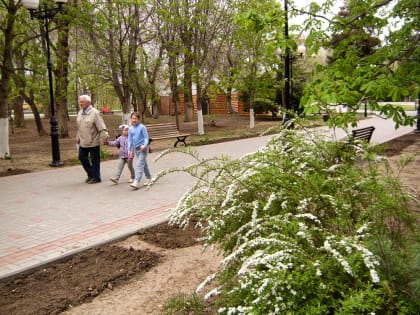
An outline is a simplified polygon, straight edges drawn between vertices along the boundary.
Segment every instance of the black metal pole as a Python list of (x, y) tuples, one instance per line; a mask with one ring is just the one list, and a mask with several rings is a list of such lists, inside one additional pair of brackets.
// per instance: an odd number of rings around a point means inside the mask
[(294, 92), (293, 85), (293, 63), (296, 58), (296, 56), (294, 55), (290, 55), (289, 53), (289, 59), (290, 73), (289, 77), (290, 81), (290, 86), (289, 99), (290, 105), (289, 103), (290, 108), (294, 111), (297, 111), (293, 103), (292, 105), (293, 99), (293, 90)]
[[(285, 79), (284, 90), (284, 94), (285, 106), (286, 112), (283, 118), (283, 124), (287, 122), (290, 119), (289, 114), (290, 109), (291, 111), (290, 100), (290, 51), (288, 47), (288, 46), (286, 46), (284, 57), (284, 75)], [(288, 45), (288, 41), (289, 37), (288, 32), (288, 1), (284, 0), (284, 10), (285, 18), (284, 35), (286, 43)]]
[(56, 118), (55, 111), (54, 97), (53, 88), (52, 65), (51, 57), (50, 52), (49, 27), (49, 20), (50, 18), (48, 14), (47, 3), (44, 6), (44, 11), (43, 20), (45, 28), (46, 33), (47, 55), (47, 63), (49, 84), (50, 104), (50, 118), (51, 132), (50, 130), (52, 149), (52, 161), (50, 164), (51, 167), (58, 167), (63, 166), (64, 162), (60, 161), (59, 141), (58, 122)]

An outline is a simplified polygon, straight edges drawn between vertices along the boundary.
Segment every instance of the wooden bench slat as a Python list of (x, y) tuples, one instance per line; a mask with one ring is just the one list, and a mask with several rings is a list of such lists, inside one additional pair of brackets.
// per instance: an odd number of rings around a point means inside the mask
[(368, 126), (370, 127), (359, 128), (361, 129), (356, 129), (352, 130), (351, 140), (362, 140), (368, 142), (370, 142), (372, 135), (375, 129), (375, 127), (373, 126)]
[(179, 142), (183, 142), (185, 146), (187, 146), (186, 139), (190, 134), (186, 133), (181, 133), (179, 132), (175, 123), (158, 123), (160, 124), (145, 125), (148, 131), (149, 137), (151, 142), (154, 140), (159, 140), (164, 139), (175, 138), (177, 139), (174, 144), (175, 148)]
[[(185, 146), (187, 146), (186, 139), (190, 134), (188, 133), (181, 133), (179, 132), (175, 123), (160, 123), (158, 124), (145, 125), (147, 129), (150, 141), (151, 142), (154, 140), (160, 140), (165, 139), (176, 138), (174, 145), (175, 148), (179, 142), (184, 143)], [(121, 131), (118, 129), (117, 134)]]

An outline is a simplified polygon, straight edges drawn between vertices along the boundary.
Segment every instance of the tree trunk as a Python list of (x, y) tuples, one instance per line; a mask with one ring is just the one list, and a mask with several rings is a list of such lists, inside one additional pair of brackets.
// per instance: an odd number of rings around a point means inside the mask
[[(231, 114), (235, 113), (235, 112), (232, 105), (232, 95), (234, 76), (233, 71), (230, 71), (229, 83), (227, 89), (227, 105), (228, 113)], [(230, 61), (230, 58), (229, 61), (232, 68), (233, 66), (233, 62)]]
[(155, 119), (159, 119), (159, 106), (158, 102), (155, 101), (157, 100), (152, 100), (152, 106), (153, 118)]
[(31, 98), (26, 98), (27, 101), (31, 108), (32, 112), (33, 113), (37, 129), (39, 135), (42, 136), (46, 134), (46, 133), (43, 127), (41, 117), (40, 119), (40, 114), (37, 107), (36, 106), (34, 101), (33, 100), (33, 94)]
[(25, 57), (22, 49), (18, 49), (14, 54), (14, 61), (16, 65), (17, 69), (15, 73), (14, 80), (17, 92), (20, 94), (14, 98), (13, 104), (14, 116), (14, 126), (18, 128), (25, 128), (25, 122), (24, 117), (23, 104), (25, 99), (22, 94), (24, 93), (26, 84), (25, 79)]
[(180, 126), (179, 121), (179, 109), (180, 101), (178, 87), (177, 67), (176, 66), (177, 62), (177, 58), (175, 54), (174, 53), (169, 51), (169, 61), (168, 59), (170, 85), (172, 97), (172, 103), (176, 120), (176, 124), (179, 131)]
[(122, 102), (123, 114), (122, 123), (130, 125), (131, 123), (130, 119), (131, 111), (131, 102), (130, 97), (131, 93), (130, 92), (126, 90), (126, 92), (122, 98), (120, 98), (121, 104)]
[(200, 109), (201, 110), (197, 110), (197, 119), (198, 135), (203, 135), (205, 134), (204, 127), (204, 123), (202, 110)]
[(254, 107), (255, 89), (253, 88), (251, 88), (250, 91), (249, 109), (250, 117), (250, 127), (251, 129), (255, 127), (254, 110), (253, 106)]
[(185, 57), (184, 64), (184, 102), (185, 118), (185, 122), (189, 122), (193, 121), (193, 108), (192, 85), (192, 70), (193, 60), (190, 55), (191, 55), (191, 52), (187, 52)]
[(59, 124), (59, 133), (61, 138), (69, 138), (68, 121), (67, 92), (69, 82), (68, 75), (68, 67), (70, 54), (69, 45), (69, 22), (61, 18), (57, 23), (59, 24), (57, 50), (56, 52), (57, 58), (57, 64), (55, 74), (56, 75), (55, 82), (55, 93), (57, 117)]
[(250, 127), (251, 129), (255, 127), (255, 122), (254, 109), (252, 108), (250, 108)]
[(38, 78), (37, 77), (36, 72), (32, 71), (28, 74), (25, 74), (25, 60), (27, 56), (22, 53), (22, 50), (20, 50), (15, 52), (15, 60), (18, 66), (18, 70), (17, 74), (14, 78), (15, 84), (21, 98), (27, 102), (30, 106), (36, 125), (38, 133), (41, 136), (45, 135), (46, 133), (43, 127), (42, 123), (38, 109), (35, 104), (33, 90), (32, 87), (29, 91), (29, 95), (26, 91), (27, 87), (27, 83), (26, 79), (30, 74), (31, 86), (35, 86)]
[(172, 102), (175, 113), (176, 122), (178, 130), (179, 130), (180, 126), (179, 120), (179, 116), (180, 100), (179, 94), (178, 92), (174, 92), (176, 93), (172, 95)]
[(227, 91), (227, 105), (228, 113), (230, 114), (234, 114), (235, 112), (232, 105), (232, 87), (229, 87)]
[[(127, 65), (127, 84), (130, 88), (128, 90), (131, 97), (131, 104), (135, 112), (140, 112), (139, 108), (138, 103), (141, 99), (140, 92), (142, 89), (140, 88), (138, 80), (137, 55), (140, 39), (140, 23), (138, 23), (139, 18), (140, 14), (140, 10), (139, 5), (133, 5), (131, 15), (131, 21), (134, 23), (127, 29), (129, 30), (128, 35), (129, 40), (128, 44)], [(130, 125), (131, 121), (129, 113), (131, 112), (130, 107), (126, 108), (123, 105), (123, 123)], [(122, 67), (122, 77), (124, 77), (125, 70)], [(123, 59), (122, 54), (120, 59)]]
[(124, 124), (130, 124), (129, 117), (131, 113), (131, 91), (128, 85), (128, 80), (126, 76), (121, 76), (122, 83), (120, 82), (120, 78), (118, 74), (118, 69), (111, 69), (112, 73), (112, 84), (117, 95), (122, 106), (123, 117), (122, 122)]
[[(227, 89), (227, 105), (228, 113), (231, 114), (235, 113), (235, 112), (232, 105), (232, 92), (235, 79), (234, 78), (234, 74), (233, 70), (231, 70), (229, 72), (228, 86)], [(231, 69), (235, 68), (234, 67), (234, 63), (230, 54), (228, 54), (227, 58), (230, 68)]]
[(256, 92), (255, 83), (257, 70), (257, 66), (255, 62), (255, 60), (252, 65), (251, 72), (251, 76), (250, 74), (251, 80), (249, 88), (248, 86), (249, 92), (249, 102), (250, 122), (250, 127), (251, 129), (255, 127), (254, 110), (254, 105)]
[(184, 47), (184, 88), (183, 86), (184, 100), (185, 122), (189, 122), (193, 121), (193, 106), (192, 83), (193, 69), (194, 57), (192, 49), (192, 33), (188, 26), (185, 27), (181, 36)]
[(158, 94), (156, 90), (155, 83), (155, 76), (148, 76), (150, 87), (152, 107), (152, 114), (154, 119), (158, 119), (159, 117), (159, 99)]
[(205, 134), (204, 129), (203, 112), (202, 109), (202, 93), (201, 86), (198, 81), (197, 84), (196, 90), (197, 104), (197, 121), (198, 135), (203, 135)]
[(14, 127), (19, 128), (25, 128), (25, 124), (23, 107), (24, 99), (19, 95), (15, 97), (13, 101), (14, 119)]
[(13, 71), (12, 55), (13, 39), (13, 33), (15, 18), (18, 8), (18, 2), (12, 1), (8, 1), (7, 14), (3, 15), (6, 19), (4, 31), (3, 52), (2, 59), (0, 63), (0, 158), (10, 158), (9, 137), (8, 104), (10, 92), (10, 82)]

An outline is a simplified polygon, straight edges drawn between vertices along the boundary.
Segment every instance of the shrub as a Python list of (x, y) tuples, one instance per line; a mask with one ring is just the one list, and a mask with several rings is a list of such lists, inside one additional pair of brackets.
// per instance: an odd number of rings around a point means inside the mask
[(109, 158), (110, 154), (109, 153), (105, 148), (101, 146), (100, 149), (100, 159), (103, 160), (107, 160), (105, 159)]
[[(395, 314), (411, 314), (418, 306), (418, 282), (415, 277), (418, 264), (412, 263), (416, 250), (410, 251), (410, 244), (418, 247), (418, 239), (407, 204), (411, 200), (385, 162), (386, 173), (379, 170), (379, 165), (368, 150), (359, 146), (347, 151), (344, 158), (337, 159), (340, 145), (284, 129), (279, 135), (259, 151), (236, 160), (225, 158), (201, 159), (191, 150), (183, 151), (197, 158), (197, 164), (181, 169), (199, 179), (181, 199), (171, 215), (170, 222), (184, 226), (189, 224), (191, 217), (205, 232), (206, 245), (218, 244), (224, 253), (221, 271), (210, 277), (218, 280), (219, 286), (206, 296), (219, 294), (223, 306), (218, 310), (223, 314)], [(368, 159), (361, 163), (360, 154)]]

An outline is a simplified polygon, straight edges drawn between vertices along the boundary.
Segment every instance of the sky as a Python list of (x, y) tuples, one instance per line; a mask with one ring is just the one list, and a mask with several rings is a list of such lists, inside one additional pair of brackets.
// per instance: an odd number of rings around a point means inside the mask
[[(325, 2), (325, 0), (295, 0), (294, 2), (296, 7), (303, 8), (309, 6), (310, 3), (315, 2), (319, 4), (321, 4)], [(328, 17), (332, 17), (333, 13), (337, 13), (344, 2), (344, 0), (336, 0), (332, 12)], [(300, 24), (306, 18), (302, 16), (298, 16), (290, 19), (290, 23), (295, 24)], [(278, 2), (283, 3), (283, 1), (278, 0)]]

